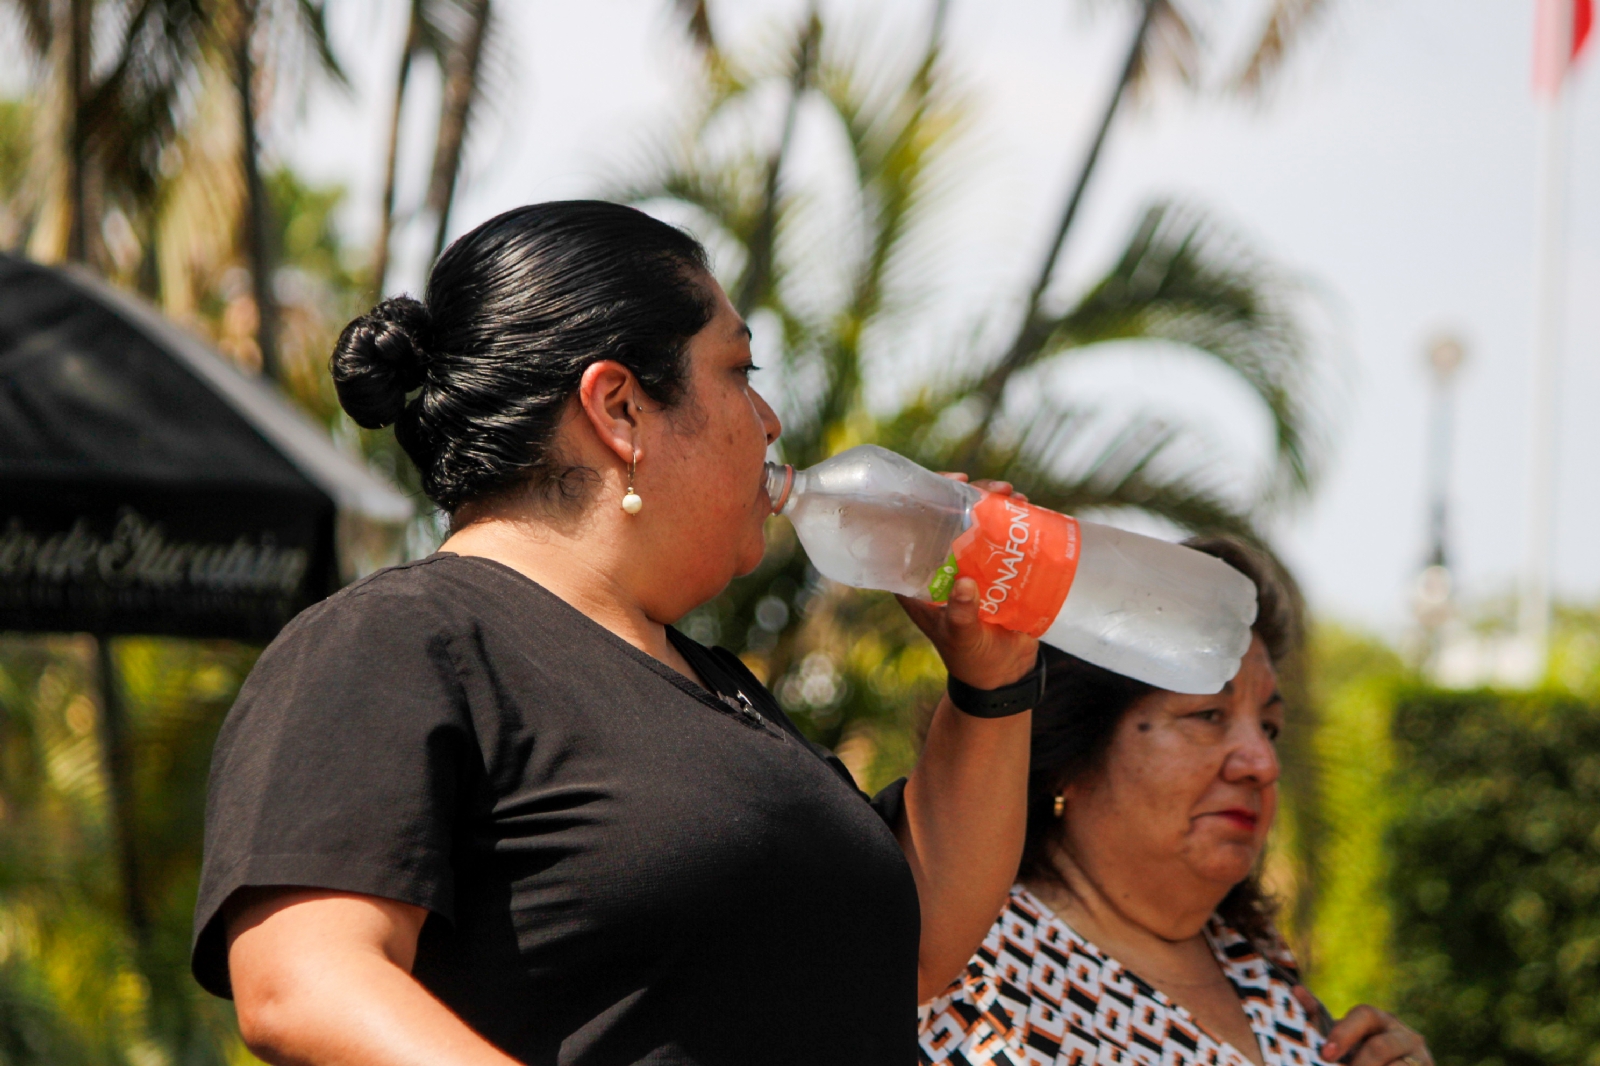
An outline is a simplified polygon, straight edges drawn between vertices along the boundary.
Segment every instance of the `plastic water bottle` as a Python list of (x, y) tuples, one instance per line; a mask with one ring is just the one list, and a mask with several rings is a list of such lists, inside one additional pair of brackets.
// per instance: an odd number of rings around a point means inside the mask
[(1255, 584), (1221, 560), (1179, 545), (1076, 519), (939, 476), (882, 447), (861, 444), (804, 471), (768, 463), (766, 487), (776, 512), (789, 517), (814, 566), (826, 577), (845, 584), (943, 602), (958, 575), (978, 580), (980, 609), (990, 621), (1025, 632), (1089, 662), (1164, 689), (1190, 694), (1215, 693), (1234, 676), (1249, 645), (1257, 608)]

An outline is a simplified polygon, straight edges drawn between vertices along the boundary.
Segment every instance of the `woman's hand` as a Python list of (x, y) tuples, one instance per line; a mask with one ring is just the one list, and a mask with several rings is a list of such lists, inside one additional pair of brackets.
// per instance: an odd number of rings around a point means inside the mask
[[(1334, 1025), (1325, 1038), (1320, 1056), (1328, 1063), (1343, 1062), (1350, 1066), (1433, 1066), (1434, 1061), (1423, 1037), (1390, 1014), (1368, 1005), (1358, 1005)], [(1309, 1015), (1315, 1016), (1318, 1005), (1314, 996), (1305, 987), (1297, 986), (1293, 992)]]
[[(910, 618), (935, 646), (950, 675), (978, 689), (994, 689), (1016, 682), (1032, 671), (1037, 659), (1038, 639), (983, 622), (977, 603), (978, 583), (970, 577), (955, 581), (947, 605), (938, 605), (907, 597), (897, 597)], [(1000, 495), (1013, 495), (1025, 502), (1027, 497), (1015, 493), (1009, 482), (981, 481), (975, 487)], [(966, 475), (945, 473), (954, 480), (966, 481)]]

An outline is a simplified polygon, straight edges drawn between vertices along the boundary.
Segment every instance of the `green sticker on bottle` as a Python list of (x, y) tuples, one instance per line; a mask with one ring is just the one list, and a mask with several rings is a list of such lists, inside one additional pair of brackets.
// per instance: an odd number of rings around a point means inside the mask
[(958, 572), (955, 554), (952, 552), (944, 563), (936, 571), (928, 587), (932, 601), (940, 604), (948, 599)]

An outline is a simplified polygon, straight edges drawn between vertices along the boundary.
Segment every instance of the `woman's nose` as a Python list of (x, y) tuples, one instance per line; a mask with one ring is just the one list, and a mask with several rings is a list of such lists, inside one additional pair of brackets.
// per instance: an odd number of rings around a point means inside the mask
[(767, 444), (770, 445), (778, 439), (782, 431), (782, 425), (778, 416), (760, 393), (754, 393), (758, 407), (758, 411), (764, 426)]
[(1276, 747), (1259, 725), (1244, 726), (1244, 733), (1237, 745), (1230, 753), (1224, 767), (1224, 775), (1227, 779), (1239, 781), (1252, 780), (1263, 786), (1273, 784), (1279, 779), (1280, 768)]

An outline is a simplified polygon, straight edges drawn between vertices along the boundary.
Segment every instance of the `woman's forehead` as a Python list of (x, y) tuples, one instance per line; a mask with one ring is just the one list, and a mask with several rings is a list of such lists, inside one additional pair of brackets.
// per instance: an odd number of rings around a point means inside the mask
[(1157, 713), (1161, 711), (1179, 711), (1214, 706), (1252, 698), (1263, 707), (1281, 701), (1275, 669), (1263, 651), (1259, 657), (1248, 653), (1238, 674), (1227, 682), (1218, 693), (1195, 695), (1158, 690), (1147, 695), (1131, 708), (1131, 712)]

